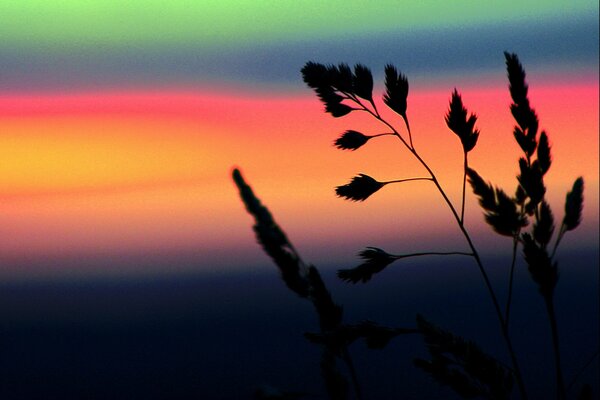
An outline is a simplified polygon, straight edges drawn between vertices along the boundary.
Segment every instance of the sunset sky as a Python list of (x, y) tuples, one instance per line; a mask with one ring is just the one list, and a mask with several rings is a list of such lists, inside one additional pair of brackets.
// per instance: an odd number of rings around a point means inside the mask
[[(397, 139), (382, 137), (353, 153), (336, 150), (331, 143), (348, 128), (379, 134), (384, 127), (360, 114), (334, 120), (302, 82), (300, 70), (306, 61), (363, 63), (374, 71), (377, 101), (381, 100), (383, 65), (393, 62), (410, 80), (408, 112), (416, 148), (433, 167), (455, 204), (460, 205), (462, 151), (458, 140), (443, 122), (452, 89), (457, 87), (468, 110), (477, 114), (481, 138), (469, 161), (483, 177), (513, 193), (520, 151), (513, 138), (503, 51), (517, 52), (528, 74), (530, 100), (551, 140), (554, 162), (547, 178), (548, 196), (558, 221), (563, 216), (564, 196), (579, 175), (586, 180), (583, 227), (565, 239), (564, 248), (598, 248), (598, 3), (594, 1), (540, 1), (456, 2), (444, 12), (431, 12), (438, 2), (378, 2), (366, 7), (364, 2), (212, 1), (41, 1), (0, 2), (0, 274), (0, 280), (122, 275), (169, 274), (190, 271), (213, 273), (224, 270), (271, 267), (252, 237), (251, 225), (229, 176), (238, 166), (306, 258), (318, 264), (355, 261), (355, 253), (365, 246), (380, 246), (396, 253), (423, 250), (463, 251), (467, 248), (434, 186), (424, 181), (390, 186), (360, 205), (336, 198), (332, 188), (363, 172), (383, 181), (426, 175)], [(488, 233), (473, 195), (467, 201), (467, 224), (472, 231), (485, 233), (475, 243), (490, 252), (510, 250), (511, 242)], [(400, 118), (387, 112), (390, 120), (403, 130)]]

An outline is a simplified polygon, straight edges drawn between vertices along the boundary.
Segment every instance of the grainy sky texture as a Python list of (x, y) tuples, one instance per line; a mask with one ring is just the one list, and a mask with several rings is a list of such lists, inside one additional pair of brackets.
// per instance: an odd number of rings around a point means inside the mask
[[(239, 166), (297, 243), (318, 261), (326, 263), (345, 253), (349, 260), (362, 246), (384, 244), (418, 246), (427, 238), (435, 245), (456, 249), (464, 245), (455, 234), (449, 213), (426, 182), (388, 188), (363, 204), (350, 204), (334, 197), (333, 187), (347, 182), (356, 173), (366, 173), (385, 181), (424, 174), (406, 152), (389, 138), (382, 138), (357, 152), (344, 154), (330, 145), (337, 136), (350, 127), (374, 134), (382, 128), (357, 115), (335, 120), (322, 112), (322, 106), (302, 82), (299, 71), (305, 61), (362, 63), (374, 69), (377, 93), (382, 93), (382, 67), (390, 61), (408, 76), (411, 86), (408, 111), (416, 145), (438, 171), (454, 202), (460, 202), (461, 148), (443, 120), (451, 91), (457, 86), (468, 109), (478, 114), (481, 140), (470, 161), (489, 180), (513, 190), (519, 152), (513, 138), (503, 51), (517, 52), (528, 74), (531, 100), (552, 143), (555, 162), (548, 177), (549, 197), (557, 215), (561, 217), (564, 195), (578, 175), (586, 179), (584, 226), (564, 245), (597, 246), (598, 237), (598, 3), (592, 1), (488, 2), (452, 1), (452, 7), (431, 1), (403, 4), (398, 2), (188, 1), (42, 1), (0, 3), (0, 219), (2, 279), (122, 273), (170, 273), (184, 269), (210, 271), (266, 262), (251, 235), (249, 218), (245, 215), (229, 176), (232, 167)], [(467, 204), (467, 220), (474, 230), (485, 231), (476, 201), (471, 197)], [(485, 246), (493, 241), (485, 236), (480, 241)]]

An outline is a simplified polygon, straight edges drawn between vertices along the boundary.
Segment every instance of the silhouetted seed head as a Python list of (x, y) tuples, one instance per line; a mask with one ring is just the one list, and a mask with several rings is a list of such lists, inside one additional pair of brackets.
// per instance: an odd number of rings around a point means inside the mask
[(542, 131), (540, 135), (539, 142), (537, 148), (537, 159), (543, 174), (546, 174), (550, 167), (552, 162), (552, 157), (550, 152), (551, 148), (549, 144), (548, 137), (545, 131)]
[(551, 209), (549, 205), (546, 201), (542, 201), (539, 210), (539, 217), (534, 224), (533, 231), (533, 236), (537, 243), (544, 247), (549, 243), (552, 237), (554, 230), (554, 218)]
[(445, 118), (447, 125), (460, 139), (465, 153), (468, 152), (474, 148), (477, 142), (480, 131), (474, 128), (477, 118), (475, 114), (472, 114), (467, 118), (467, 110), (463, 105), (460, 94), (454, 89), (450, 103), (449, 109)]
[(467, 171), (468, 180), (472, 187), (474, 193), (479, 199), (479, 203), (484, 210), (485, 221), (499, 234), (513, 237), (523, 227), (527, 225), (527, 219), (520, 214), (517, 209), (517, 200), (513, 200), (500, 189), (493, 187), (482, 179), (475, 170), (468, 168)]
[(357, 131), (352, 130), (348, 130), (333, 143), (337, 148), (347, 150), (355, 150), (359, 148), (365, 144), (371, 137), (363, 134)]
[(509, 399), (513, 385), (513, 375), (504, 365), (485, 353), (474, 343), (430, 323), (421, 316), (417, 314), (417, 325), (430, 354), (431, 360), (415, 359), (413, 364), (426, 372), (441, 385), (447, 385), (464, 398)]
[(546, 188), (543, 181), (543, 174), (538, 160), (536, 160), (529, 166), (525, 158), (520, 158), (519, 163), (520, 173), (517, 178), (530, 200), (532, 206), (536, 206), (543, 199), (546, 192)]
[(522, 237), (524, 258), (528, 266), (528, 269), (534, 282), (537, 283), (541, 294), (546, 298), (550, 298), (552, 295), (558, 280), (558, 269), (556, 263), (553, 264), (548, 254), (546, 249), (541, 247), (536, 244), (533, 238), (530, 234), (526, 233), (522, 235)]
[(513, 103), (510, 107), (513, 116), (518, 125), (519, 129), (514, 132), (515, 138), (522, 149), (529, 157), (533, 155), (537, 143), (536, 139), (539, 123), (538, 118), (535, 112), (531, 107), (528, 98), (528, 86), (526, 82), (526, 74), (516, 54), (512, 54), (505, 52), (506, 63), (509, 82), (509, 88)]
[(381, 272), (384, 269), (390, 264), (398, 259), (398, 257), (389, 254), (381, 249), (373, 247), (368, 247), (368, 248), (360, 252), (359, 255), (364, 261), (362, 264), (355, 268), (351, 269), (338, 270), (338, 277), (346, 282), (355, 283), (361, 281), (364, 283), (370, 280), (374, 274)]
[(353, 89), (355, 94), (360, 97), (366, 100), (372, 101), (373, 79), (372, 74), (369, 68), (361, 64), (356, 64), (354, 68), (353, 83)]
[(406, 76), (398, 72), (395, 66), (389, 64), (385, 66), (385, 83), (386, 91), (383, 97), (384, 103), (394, 111), (406, 119), (407, 103), (407, 98), (409, 90), (409, 84)]
[(304, 266), (298, 255), (297, 255), (282, 229), (277, 225), (268, 209), (263, 205), (246, 182), (238, 169), (234, 169), (232, 174), (233, 179), (239, 190), (240, 195), (245, 205), (248, 212), (254, 217), (255, 221), (254, 229), (258, 242), (262, 245), (263, 249), (273, 260), (280, 272), (283, 280), (290, 290), (304, 298), (308, 297), (310, 285), (304, 272)]
[(325, 111), (329, 113), (334, 117), (342, 117), (356, 109), (342, 102), (345, 100), (349, 100), (355, 95), (371, 101), (372, 95), (373, 80), (369, 69), (361, 65), (356, 65), (354, 74), (348, 65), (343, 63), (338, 65), (325, 65), (313, 62), (307, 62), (301, 71), (304, 81), (309, 87), (313, 89), (320, 99), (325, 105)]
[(516, 54), (505, 52), (506, 65), (509, 82), (509, 90), (514, 103), (518, 104), (529, 105), (527, 97), (528, 93), (528, 86), (526, 82), (526, 74)]
[(336, 194), (349, 200), (356, 201), (363, 201), (382, 188), (385, 184), (377, 181), (369, 176), (364, 174), (360, 174), (352, 179), (351, 182), (345, 185), (339, 186), (336, 189)]
[(571, 191), (566, 195), (565, 214), (563, 221), (565, 231), (569, 231), (575, 229), (580, 224), (583, 205), (583, 198), (584, 182), (582, 177), (579, 177), (574, 183)]

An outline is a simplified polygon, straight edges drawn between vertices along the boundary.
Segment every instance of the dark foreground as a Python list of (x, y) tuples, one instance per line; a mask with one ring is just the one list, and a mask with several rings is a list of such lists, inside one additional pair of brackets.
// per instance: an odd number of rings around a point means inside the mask
[[(319, 372), (319, 349), (305, 340), (301, 334), (318, 328), (309, 304), (297, 298), (282, 285), (275, 271), (262, 267), (243, 273), (170, 277), (161, 279), (49, 283), (0, 284), (0, 399), (250, 399), (256, 388), (265, 385), (312, 394), (308, 399), (325, 398)], [(477, 341), (486, 351), (506, 360), (505, 353), (488, 298), (475, 268), (467, 263), (453, 265), (446, 261), (434, 260), (399, 265), (364, 286), (345, 285), (335, 280), (333, 268), (324, 269), (323, 276), (338, 303), (344, 304), (347, 322), (369, 319), (392, 326), (414, 327), (414, 314), (421, 313), (437, 324)], [(567, 383), (598, 346), (598, 266), (597, 249), (563, 270), (557, 293), (558, 315)], [(407, 398), (454, 399), (453, 392), (440, 387), (412, 366), (412, 358), (425, 355), (420, 337), (408, 336), (397, 339), (384, 351), (367, 350), (361, 342), (350, 348), (367, 399)], [(514, 341), (530, 389), (537, 399), (553, 395), (546, 388), (553, 376), (551, 345), (543, 303), (522, 267), (518, 277), (512, 326)], [(591, 383), (598, 394), (598, 360), (574, 384), (573, 395), (583, 381)], [(499, 286), (504, 283), (504, 275), (492, 273)]]

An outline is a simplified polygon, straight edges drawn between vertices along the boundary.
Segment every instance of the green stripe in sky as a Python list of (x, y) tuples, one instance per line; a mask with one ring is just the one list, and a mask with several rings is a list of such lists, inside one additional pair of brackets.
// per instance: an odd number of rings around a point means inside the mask
[(194, 43), (208, 47), (229, 44), (241, 44), (249, 42), (269, 43), (283, 40), (327, 38), (358, 34), (420, 29), (441, 29), (467, 25), (488, 24), (549, 18), (571, 18), (599, 13), (597, 0), (489, 1), (412, 1), (286, 0), (91, 0), (24, 0), (16, 1), (2, 0), (0, 4), (0, 36), (5, 46), (43, 47), (47, 46), (74, 47), (96, 45), (112, 47), (153, 46)]

